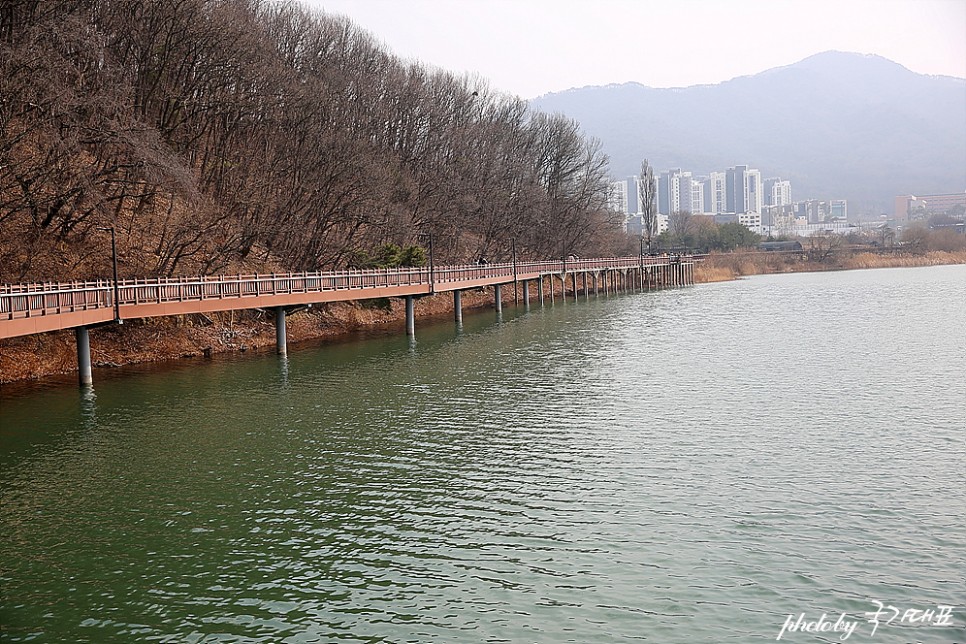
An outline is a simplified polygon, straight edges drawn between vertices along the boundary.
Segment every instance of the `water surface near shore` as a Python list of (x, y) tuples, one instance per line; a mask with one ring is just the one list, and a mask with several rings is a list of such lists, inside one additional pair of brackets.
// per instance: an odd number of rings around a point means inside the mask
[[(462, 334), (447, 323), (417, 328), (417, 342), (392, 335), (356, 343), (297, 348), (286, 360), (266, 354), (99, 380), (91, 392), (55, 386), (0, 400), (0, 586), (3, 641), (326, 642), (330, 641), (773, 642), (788, 615), (848, 614), (860, 621), (852, 641), (963, 641), (966, 545), (963, 420), (966, 415), (966, 266), (944, 267), (765, 276), (680, 290), (561, 303), (529, 311), (467, 316)], [(958, 603), (952, 627), (880, 626), (874, 640), (864, 614), (877, 600), (906, 609)], [(782, 640), (824, 641), (805, 632)]]

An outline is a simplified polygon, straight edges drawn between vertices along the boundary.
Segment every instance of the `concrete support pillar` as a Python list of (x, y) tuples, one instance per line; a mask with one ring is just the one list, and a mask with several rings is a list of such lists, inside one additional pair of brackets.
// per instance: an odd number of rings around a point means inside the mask
[(549, 274), (550, 286), (550, 295), (551, 303), (554, 304), (555, 302), (555, 282), (556, 278), (554, 274)]
[(573, 293), (575, 301), (577, 301), (579, 293), (577, 283), (577, 274), (573, 272), (572, 277), (572, 285)]
[(406, 312), (406, 330), (409, 337), (415, 337), (414, 307), (414, 303), (415, 299), (414, 296), (405, 296)]
[(496, 284), (494, 287), (494, 294), (496, 313), (502, 313), (502, 289), (500, 284)]
[(287, 355), (286, 315), (285, 307), (275, 307), (275, 314), (276, 338), (276, 346), (277, 354), (283, 356)]
[(540, 306), (544, 306), (544, 278), (542, 274), (538, 276), (538, 282), (539, 302)]
[(599, 295), (599, 286), (598, 273), (596, 272), (592, 275), (594, 292), (595, 297)]
[(462, 325), (461, 291), (456, 289), (453, 293), (454, 305), (454, 315), (455, 321), (457, 325)]
[(530, 280), (522, 280), (522, 287), (523, 299), (524, 307), (528, 309), (530, 305), (530, 295), (529, 291), (530, 289)]
[(585, 271), (582, 275), (582, 285), (584, 293), (585, 299), (589, 299), (588, 280), (587, 272)]
[(75, 334), (77, 349), (77, 353), (79, 384), (83, 386), (92, 385), (92, 373), (89, 334), (87, 327), (76, 327)]
[(610, 290), (609, 283), (608, 283), (610, 271), (605, 269), (603, 273), (603, 278), (604, 292), (605, 296), (609, 296)]

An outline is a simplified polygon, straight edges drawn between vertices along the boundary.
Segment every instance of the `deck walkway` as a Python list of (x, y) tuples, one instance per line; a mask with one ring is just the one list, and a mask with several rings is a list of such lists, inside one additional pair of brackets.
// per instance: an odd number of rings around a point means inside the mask
[(625, 257), (392, 269), (140, 279), (131, 280), (0, 285), (0, 339), (70, 329), (77, 333), (79, 371), (82, 384), (90, 381), (88, 328), (132, 319), (250, 309), (275, 310), (279, 353), (285, 353), (285, 315), (290, 309), (321, 303), (393, 297), (406, 298), (407, 333), (414, 334), (413, 300), (417, 297), (452, 291), (457, 321), (461, 320), (461, 290), (494, 286), (494, 305), (501, 310), (501, 286), (523, 284), (524, 304), (529, 304), (530, 283), (535, 280), (542, 305), (545, 277), (550, 279), (550, 297), (559, 283), (561, 294), (578, 293), (577, 275), (581, 275), (585, 296), (589, 291), (588, 277), (593, 281), (595, 293), (601, 287), (608, 291), (673, 287), (693, 284), (693, 256)]

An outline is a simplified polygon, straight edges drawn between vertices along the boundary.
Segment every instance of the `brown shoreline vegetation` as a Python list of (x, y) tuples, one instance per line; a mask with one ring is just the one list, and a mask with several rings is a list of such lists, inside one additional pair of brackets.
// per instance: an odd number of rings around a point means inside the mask
[(727, 281), (750, 275), (799, 272), (809, 272), (900, 267), (917, 267), (956, 264), (966, 264), (966, 249), (960, 250), (932, 250), (921, 253), (899, 253), (843, 250), (833, 253), (823, 260), (802, 259), (809, 252), (751, 252), (713, 253), (695, 266), (694, 277), (696, 283)]
[[(114, 367), (133, 364), (204, 358), (217, 354), (274, 351), (275, 334), (272, 316), (261, 312), (247, 311), (204, 316), (196, 315), (128, 321), (122, 326), (107, 326), (91, 330), (92, 360), (95, 367)], [(801, 253), (723, 253), (710, 255), (694, 268), (695, 283), (721, 282), (756, 274), (966, 264), (966, 251), (930, 251), (926, 253), (898, 255), (864, 252), (835, 254), (822, 262), (803, 260)], [(345, 339), (359, 332), (381, 329), (403, 334), (404, 306), (401, 299), (366, 303), (339, 303), (320, 306), (290, 315), (286, 329), (290, 345), (309, 341)], [(64, 331), (0, 341), (0, 384), (43, 379), (76, 371), (76, 350), (72, 332)], [(453, 299), (448, 292), (416, 300), (416, 317), (424, 319), (452, 315)], [(492, 306), (493, 289), (465, 291), (462, 300), (465, 312)], [(504, 289), (503, 301), (513, 302), (513, 289)]]

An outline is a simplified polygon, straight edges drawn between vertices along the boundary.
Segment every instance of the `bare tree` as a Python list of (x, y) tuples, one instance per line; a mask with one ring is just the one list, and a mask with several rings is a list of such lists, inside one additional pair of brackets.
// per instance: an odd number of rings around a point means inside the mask
[(652, 240), (657, 230), (657, 185), (652, 167), (646, 158), (642, 162), (640, 174), (637, 182), (639, 210), (641, 214), (642, 234), (648, 254), (650, 254)]
[(674, 243), (680, 246), (685, 247), (692, 245), (694, 236), (697, 231), (697, 224), (691, 212), (687, 211), (675, 211), (669, 215), (668, 224), (668, 233)]

